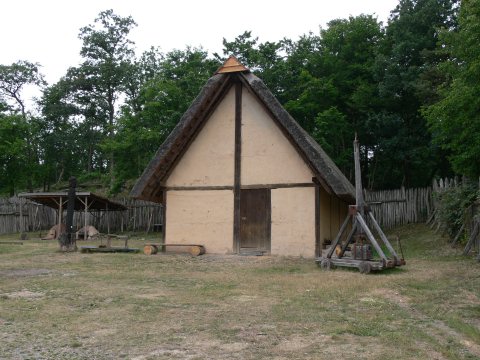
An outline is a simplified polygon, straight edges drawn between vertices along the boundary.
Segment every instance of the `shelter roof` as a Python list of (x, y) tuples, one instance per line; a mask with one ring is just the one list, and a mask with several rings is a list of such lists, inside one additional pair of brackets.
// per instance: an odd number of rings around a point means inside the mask
[[(110, 200), (99, 195), (89, 192), (76, 192), (75, 204), (74, 208), (79, 211), (85, 209), (85, 200), (86, 198), (89, 211), (95, 210), (100, 211), (122, 211), (127, 209), (124, 205)], [(17, 196), (26, 198), (37, 203), (58, 209), (60, 201), (65, 205), (68, 201), (68, 192), (40, 192), (36, 193), (21, 193)]]
[[(294, 146), (315, 175), (315, 179), (329, 192), (334, 194), (349, 203), (353, 203), (355, 198), (355, 190), (353, 186), (321, 147), (289, 114), (260, 79), (251, 73), (232, 56), (225, 63), (209, 80), (157, 152), (132, 190), (131, 195), (136, 198), (162, 203), (165, 180), (210, 116), (233, 84), (240, 82), (250, 90), (260, 101), (284, 134)], [(221, 69), (229, 69), (225, 72)]]

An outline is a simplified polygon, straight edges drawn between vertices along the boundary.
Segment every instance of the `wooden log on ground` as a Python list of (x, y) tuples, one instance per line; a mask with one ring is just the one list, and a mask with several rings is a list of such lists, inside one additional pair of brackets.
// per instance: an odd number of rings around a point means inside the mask
[(204, 246), (191, 246), (189, 250), (190, 254), (195, 257), (201, 255), (205, 254), (205, 250)]
[(158, 247), (154, 245), (145, 245), (143, 251), (145, 255), (152, 255), (158, 253)]
[[(172, 248), (180, 247), (187, 248), (186, 251), (193, 256), (197, 256), (205, 254), (206, 251), (204, 246), (199, 244), (172, 244), (152, 243), (147, 243), (144, 247), (144, 253), (147, 255), (152, 255), (157, 253), (159, 248), (165, 249), (168, 247)], [(148, 247), (153, 247), (156, 249), (152, 249)]]

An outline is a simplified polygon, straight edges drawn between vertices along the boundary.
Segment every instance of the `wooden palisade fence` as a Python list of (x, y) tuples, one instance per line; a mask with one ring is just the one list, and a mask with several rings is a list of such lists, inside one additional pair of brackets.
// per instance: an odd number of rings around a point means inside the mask
[(402, 188), (400, 189), (391, 190), (369, 191), (365, 190), (364, 193), (365, 200), (377, 220), (382, 227), (386, 229), (392, 228), (396, 226), (413, 223), (425, 222), (428, 216), (433, 209), (432, 188), (414, 188), (408, 189)]
[[(109, 223), (111, 233), (128, 231), (141, 232), (157, 231), (161, 228), (163, 215), (162, 213), (163, 209), (161, 205), (155, 203), (130, 199), (122, 198), (113, 200), (123, 204), (129, 209), (125, 211), (93, 212), (89, 214), (88, 224), (95, 226), (100, 232), (107, 233), (107, 223)], [(0, 234), (13, 233), (21, 232), (20, 215), (23, 219), (23, 229), (26, 231), (45, 231), (56, 224), (57, 219), (56, 210), (46, 206), (37, 204), (28, 200), (16, 197), (9, 198), (0, 198)], [(79, 228), (83, 226), (83, 212), (75, 212), (74, 219), (74, 224), (75, 228)]]
[[(382, 227), (386, 229), (410, 223), (425, 222), (433, 207), (432, 188), (403, 189), (394, 190), (372, 191), (364, 191), (365, 199), (375, 217)], [(107, 233), (107, 219), (110, 224), (110, 233), (127, 231), (142, 232), (156, 231), (162, 223), (162, 206), (158, 204), (149, 202), (124, 198), (113, 200), (126, 205), (128, 211), (96, 212), (90, 213), (88, 224), (95, 226), (100, 232)], [(25, 231), (34, 231), (47, 230), (55, 224), (57, 217), (54, 209), (23, 199), (13, 198), (0, 198), (0, 234), (20, 232), (20, 213), (22, 214)], [(74, 219), (77, 228), (83, 225), (83, 212), (76, 212)], [(22, 203), (22, 211), (19, 210)]]

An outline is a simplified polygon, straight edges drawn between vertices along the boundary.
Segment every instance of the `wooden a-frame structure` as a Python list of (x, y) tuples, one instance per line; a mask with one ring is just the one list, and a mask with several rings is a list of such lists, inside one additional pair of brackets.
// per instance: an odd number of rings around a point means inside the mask
[[(349, 206), (349, 212), (342, 225), (337, 235), (325, 255), (316, 259), (316, 261), (323, 269), (328, 269), (332, 266), (354, 267), (359, 269), (361, 273), (368, 273), (372, 270), (380, 270), (405, 265), (405, 258), (399, 256), (391, 244), (364, 200), (360, 166), (359, 141), (355, 138), (354, 143), (355, 178), (356, 204)], [(364, 248), (367, 242), (371, 243), (381, 260), (374, 260), (368, 247)], [(345, 257), (347, 249), (352, 245), (354, 247), (353, 256)], [(367, 222), (373, 226), (381, 241), (377, 241)], [(383, 243), (387, 251), (382, 248)], [(347, 232), (350, 224), (350, 230)]]

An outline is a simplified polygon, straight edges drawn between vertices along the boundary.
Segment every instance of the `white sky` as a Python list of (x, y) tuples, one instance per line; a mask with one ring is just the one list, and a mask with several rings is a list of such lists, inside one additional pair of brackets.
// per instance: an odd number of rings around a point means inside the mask
[(132, 16), (138, 25), (131, 33), (130, 38), (135, 42), (138, 54), (152, 46), (159, 46), (164, 53), (173, 49), (183, 49), (188, 45), (202, 47), (210, 52), (222, 52), (222, 39), (232, 40), (246, 30), (251, 30), (254, 36), (259, 37), (259, 41), (277, 41), (285, 37), (295, 40), (301, 35), (309, 32), (318, 33), (319, 27), (336, 18), (345, 18), (363, 13), (376, 15), (380, 21), (386, 22), (390, 11), (397, 5), (398, 0), (258, 0), (241, 0), (237, 2), (214, 0), (172, 0), (168, 1), (142, 0), (2, 0), (0, 16), (0, 64), (8, 65), (19, 60), (26, 60), (39, 63), (48, 83), (52, 84), (65, 74), (68, 67), (79, 65), (81, 42), (78, 38), (79, 28), (92, 24), (100, 11), (111, 9), (120, 16)]

